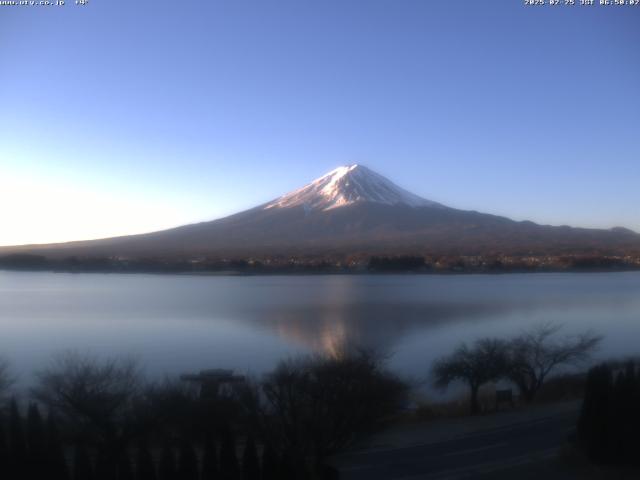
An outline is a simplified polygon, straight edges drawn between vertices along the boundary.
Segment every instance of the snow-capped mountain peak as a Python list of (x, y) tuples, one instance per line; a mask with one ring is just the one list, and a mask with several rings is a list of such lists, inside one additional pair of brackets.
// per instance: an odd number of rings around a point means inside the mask
[(267, 204), (264, 209), (302, 206), (307, 209), (314, 210), (328, 210), (362, 202), (367, 202), (391, 205), (405, 205), (413, 207), (442, 207), (442, 205), (422, 198), (403, 189), (381, 175), (362, 165), (356, 164), (337, 168), (298, 190), (289, 193)]

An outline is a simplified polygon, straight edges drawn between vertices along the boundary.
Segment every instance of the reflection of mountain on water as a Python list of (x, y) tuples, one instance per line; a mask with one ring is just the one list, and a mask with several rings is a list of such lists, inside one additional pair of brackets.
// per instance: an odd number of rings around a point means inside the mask
[[(420, 338), (426, 349), (439, 350), (440, 344), (431, 344), (429, 338), (449, 344), (482, 336), (509, 335), (530, 324), (548, 321), (572, 324), (573, 332), (584, 331), (586, 319), (598, 325), (615, 311), (638, 311), (637, 276), (595, 276), (566, 274), (541, 276), (474, 276), (446, 277), (424, 276), (348, 276), (254, 278), (250, 283), (245, 280), (246, 289), (238, 293), (237, 287), (215, 290), (215, 316), (230, 319), (279, 337), (290, 343), (319, 352), (334, 354), (348, 346), (370, 347), (388, 353), (400, 352), (412, 338)], [(201, 309), (205, 316), (211, 316), (212, 304), (204, 304)]]
[[(519, 301), (456, 303), (451, 301), (416, 303), (382, 303), (368, 302), (332, 305), (292, 306), (261, 309), (260, 315), (250, 315), (248, 321), (257, 327), (266, 329), (284, 339), (306, 347), (314, 351), (332, 355), (344, 351), (345, 347), (363, 347), (372, 348), (382, 353), (392, 353), (404, 338), (414, 334), (431, 331), (435, 334), (453, 324), (466, 324), (473, 330), (473, 323), (501, 319), (509, 319), (514, 314), (526, 321), (557, 321), (557, 312), (561, 312), (560, 318), (571, 318), (569, 312), (574, 309), (581, 311), (607, 311), (614, 305), (618, 308), (631, 308), (619, 303), (614, 299), (582, 299), (578, 300)], [(550, 317), (538, 318), (535, 312), (548, 311)], [(490, 330), (479, 335), (491, 335), (495, 333)]]
[(343, 350), (347, 346), (357, 346), (373, 348), (382, 352), (393, 350), (393, 346), (403, 337), (415, 331), (426, 329), (435, 329), (450, 321), (470, 320), (502, 313), (511, 308), (505, 304), (458, 304), (441, 302), (443, 303), (410, 304), (404, 303), (370, 303), (290, 308), (261, 311), (261, 317), (252, 320), (257, 324), (274, 332), (281, 337), (306, 346), (315, 351), (333, 355)]

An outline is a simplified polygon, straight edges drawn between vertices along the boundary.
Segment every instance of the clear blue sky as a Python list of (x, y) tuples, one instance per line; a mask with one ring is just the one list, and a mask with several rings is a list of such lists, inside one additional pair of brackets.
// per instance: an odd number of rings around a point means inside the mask
[(147, 231), (226, 215), (274, 198), (342, 164), (363, 163), (419, 195), (450, 205), (547, 223), (610, 227), (618, 224), (640, 230), (640, 7), (525, 7), (522, 1), (328, 0), (244, 0), (206, 1), (92, 0), (83, 8), (68, 0), (66, 7), (0, 7), (0, 245), (78, 239)]

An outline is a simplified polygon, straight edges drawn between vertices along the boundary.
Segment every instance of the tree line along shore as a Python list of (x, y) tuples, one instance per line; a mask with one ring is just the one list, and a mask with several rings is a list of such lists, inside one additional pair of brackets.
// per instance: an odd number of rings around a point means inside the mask
[(24, 271), (151, 273), (239, 274), (244, 275), (277, 274), (314, 274), (416, 273), (432, 274), (469, 273), (579, 272), (584, 271), (627, 271), (640, 270), (640, 255), (569, 254), (557, 255), (384, 255), (320, 256), (280, 256), (224, 258), (197, 257), (193, 258), (161, 257), (85, 257), (73, 256), (61, 258), (51, 258), (41, 255), (16, 253), (0, 256), (0, 269)]

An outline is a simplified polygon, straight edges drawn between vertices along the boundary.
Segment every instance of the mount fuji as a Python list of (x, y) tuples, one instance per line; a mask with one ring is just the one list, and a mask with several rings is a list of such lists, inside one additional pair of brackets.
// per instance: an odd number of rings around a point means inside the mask
[(145, 234), (69, 243), (0, 248), (0, 254), (17, 252), (38, 254), (52, 257), (83, 256), (156, 257), (252, 257), (264, 255), (347, 255), (356, 253), (373, 254), (452, 254), (462, 255), (507, 254), (521, 255), (595, 253), (609, 254), (640, 250), (640, 235), (624, 228), (615, 228), (610, 230), (548, 226), (526, 221), (518, 222), (504, 217), (452, 208), (420, 197), (403, 189), (384, 177), (364, 166), (352, 165), (337, 168), (305, 186), (259, 206), (221, 219)]

